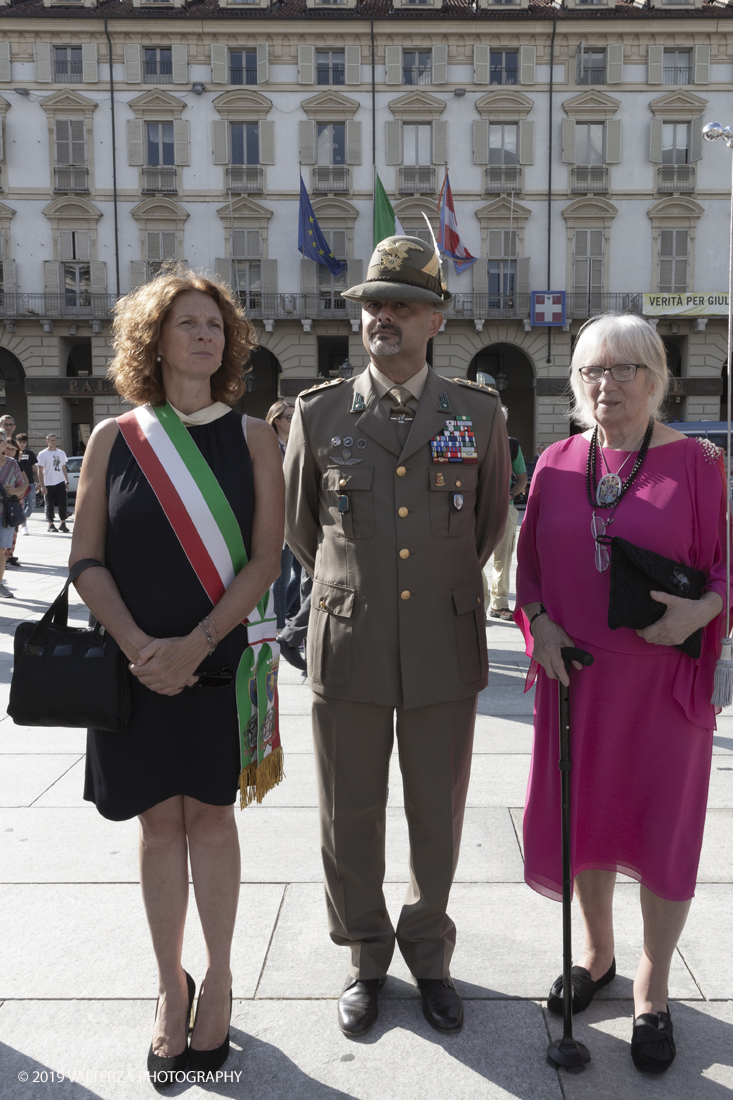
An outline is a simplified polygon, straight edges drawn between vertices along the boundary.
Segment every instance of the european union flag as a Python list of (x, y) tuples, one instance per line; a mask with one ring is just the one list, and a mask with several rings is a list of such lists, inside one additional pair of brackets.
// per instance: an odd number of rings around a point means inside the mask
[(305, 185), (301, 175), (300, 188), (300, 203), (298, 237), (298, 248), (304, 257), (325, 265), (335, 276), (339, 276), (346, 268), (346, 263), (336, 259), (325, 239), (316, 219)]

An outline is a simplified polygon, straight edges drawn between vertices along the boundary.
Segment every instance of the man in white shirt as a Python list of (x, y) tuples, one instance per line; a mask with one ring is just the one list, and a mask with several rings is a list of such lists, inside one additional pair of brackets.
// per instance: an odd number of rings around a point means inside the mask
[[(68, 484), (67, 455), (57, 447), (57, 440), (55, 434), (45, 436), (48, 446), (38, 454), (37, 459), (42, 491), (45, 499), (48, 532), (70, 533), (66, 525), (67, 511), (67, 496)], [(55, 511), (57, 506), (61, 523), (58, 529), (54, 524)]]

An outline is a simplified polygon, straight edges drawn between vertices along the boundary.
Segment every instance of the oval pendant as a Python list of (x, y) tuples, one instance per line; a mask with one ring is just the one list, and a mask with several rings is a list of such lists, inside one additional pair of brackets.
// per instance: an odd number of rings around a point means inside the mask
[(600, 505), (606, 505), (613, 504), (621, 494), (622, 484), (620, 477), (614, 473), (608, 473), (603, 476), (598, 484), (597, 491), (597, 500)]

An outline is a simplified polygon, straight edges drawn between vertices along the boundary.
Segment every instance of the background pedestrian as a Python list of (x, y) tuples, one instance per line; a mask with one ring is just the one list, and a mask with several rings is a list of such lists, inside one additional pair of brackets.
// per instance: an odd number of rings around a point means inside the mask
[[(48, 532), (70, 533), (66, 525), (68, 481), (67, 457), (64, 451), (57, 447), (57, 436), (51, 433), (46, 436), (47, 447), (38, 454), (37, 461), (42, 491), (45, 499)], [(57, 529), (54, 523), (56, 507), (59, 513), (60, 525)]]

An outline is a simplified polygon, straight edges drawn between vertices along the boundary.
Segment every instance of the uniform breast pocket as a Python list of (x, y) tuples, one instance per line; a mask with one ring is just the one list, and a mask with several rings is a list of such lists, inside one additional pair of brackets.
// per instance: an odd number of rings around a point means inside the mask
[(344, 467), (336, 466), (327, 468), (322, 474), (322, 489), (326, 496), (329, 513), (332, 518), (337, 536), (350, 540), (358, 540), (371, 539), (375, 533), (375, 512), (372, 486), (373, 468), (364, 466)]
[(488, 674), (488, 660), (484, 614), (483, 582), (480, 577), (474, 581), (453, 588), (452, 593), (455, 611), (456, 637), (457, 649), (462, 680), (466, 683), (470, 684), (480, 680)]
[(333, 584), (315, 579), (313, 583), (307, 643), (307, 660), (309, 676), (317, 683), (322, 685), (343, 686), (350, 682), (352, 671), (352, 617), (355, 591), (347, 586)]
[(437, 464), (428, 468), (429, 489), (429, 512), (431, 532), (435, 538), (450, 538), (470, 534), (475, 528), (475, 501), (478, 478), (478, 470), (476, 466), (465, 466), (457, 464)]

